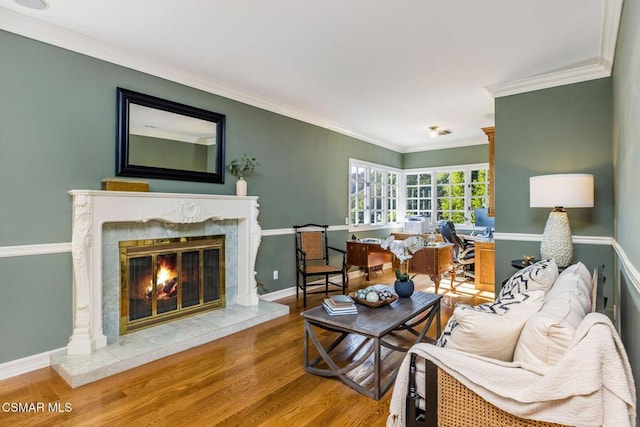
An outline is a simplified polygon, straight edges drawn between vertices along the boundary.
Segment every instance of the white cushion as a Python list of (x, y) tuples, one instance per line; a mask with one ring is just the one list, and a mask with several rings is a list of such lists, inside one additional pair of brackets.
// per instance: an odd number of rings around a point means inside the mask
[(544, 291), (540, 290), (508, 295), (497, 301), (476, 306), (470, 306), (464, 305), (456, 307), (436, 345), (442, 346), (505, 361), (512, 361), (515, 346), (523, 326), (529, 317), (538, 311), (542, 305), (544, 298)]
[(528, 320), (523, 329), (514, 352), (514, 360), (538, 366), (551, 366), (557, 363), (563, 355), (574, 337), (575, 331), (586, 315), (591, 309), (591, 300), (592, 284), (589, 272), (581, 262), (569, 267), (562, 272), (553, 286), (548, 292), (541, 310)]
[(558, 276), (558, 268), (556, 262), (552, 259), (547, 259), (528, 266), (517, 272), (503, 285), (498, 299), (502, 299), (504, 296), (539, 289), (546, 291), (550, 289)]

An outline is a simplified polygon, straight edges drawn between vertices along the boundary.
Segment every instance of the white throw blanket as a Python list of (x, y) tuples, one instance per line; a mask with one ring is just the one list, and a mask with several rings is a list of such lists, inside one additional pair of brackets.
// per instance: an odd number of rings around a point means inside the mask
[(581, 323), (570, 346), (560, 361), (544, 372), (515, 362), (503, 362), (455, 350), (424, 344), (414, 345), (403, 361), (394, 386), (387, 426), (404, 426), (406, 397), (408, 386), (410, 354), (414, 353), (433, 362), (484, 399), (499, 408), (518, 417), (542, 421), (581, 426), (636, 426), (636, 400), (634, 380), (625, 350), (609, 318), (599, 313), (589, 313)]

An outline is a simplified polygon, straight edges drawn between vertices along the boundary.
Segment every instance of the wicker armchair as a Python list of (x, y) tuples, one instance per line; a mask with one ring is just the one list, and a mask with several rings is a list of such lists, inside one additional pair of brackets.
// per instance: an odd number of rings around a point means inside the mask
[[(413, 354), (411, 359), (409, 389), (406, 405), (407, 410), (406, 419), (406, 426), (427, 427), (475, 427), (516, 426), (531, 427), (564, 426), (558, 424), (525, 419), (514, 416), (492, 405), (470, 390), (453, 377), (430, 361)], [(418, 393), (418, 389), (426, 391), (427, 401), (418, 396), (426, 393)], [(419, 386), (416, 382), (423, 382)]]

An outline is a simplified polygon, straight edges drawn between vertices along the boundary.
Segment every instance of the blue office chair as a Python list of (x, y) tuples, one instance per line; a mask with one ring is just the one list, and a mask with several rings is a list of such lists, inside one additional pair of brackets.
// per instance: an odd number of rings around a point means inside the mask
[(444, 241), (450, 243), (454, 244), (454, 278), (452, 278), (452, 285), (456, 272), (460, 269), (464, 278), (475, 278), (474, 268), (475, 264), (475, 247), (473, 242), (465, 241), (458, 236), (455, 229), (455, 226), (452, 221), (442, 220), (438, 222), (438, 224)]

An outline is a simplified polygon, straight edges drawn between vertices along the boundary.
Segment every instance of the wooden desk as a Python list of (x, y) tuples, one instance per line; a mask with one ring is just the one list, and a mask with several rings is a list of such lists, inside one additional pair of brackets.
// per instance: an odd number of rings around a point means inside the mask
[[(410, 237), (414, 237), (418, 235), (400, 232), (393, 232), (395, 233), (391, 233), (395, 238), (397, 240), (403, 240)], [(437, 232), (436, 233), (436, 242), (444, 242), (442, 236), (439, 231)], [(429, 236), (428, 232), (427, 234), (420, 234), (419, 236), (426, 240), (428, 240)]]
[(473, 240), (475, 247), (475, 288), (482, 291), (495, 292), (495, 244), (494, 239), (480, 236), (470, 236), (462, 235), (460, 236), (466, 240)]
[(372, 267), (380, 266), (384, 264), (392, 261), (393, 254), (388, 250), (382, 249), (378, 243), (368, 243), (357, 241), (347, 241), (347, 245), (346, 247), (347, 253), (346, 257), (347, 271), (353, 266), (361, 267), (365, 269), (365, 277), (367, 281), (370, 280), (370, 271)]
[[(446, 272), (452, 270), (453, 264), (453, 244), (439, 242), (436, 246), (424, 248), (415, 253), (408, 261), (408, 271), (412, 273), (429, 275), (435, 285), (436, 294), (439, 287), (441, 275)], [(399, 262), (395, 256), (388, 250), (382, 249), (378, 243), (365, 243), (357, 241), (347, 241), (347, 270), (353, 266), (357, 266), (365, 268), (367, 272), (366, 280), (369, 280), (368, 271), (373, 266), (383, 264), (392, 260), (395, 269), (399, 267)]]

